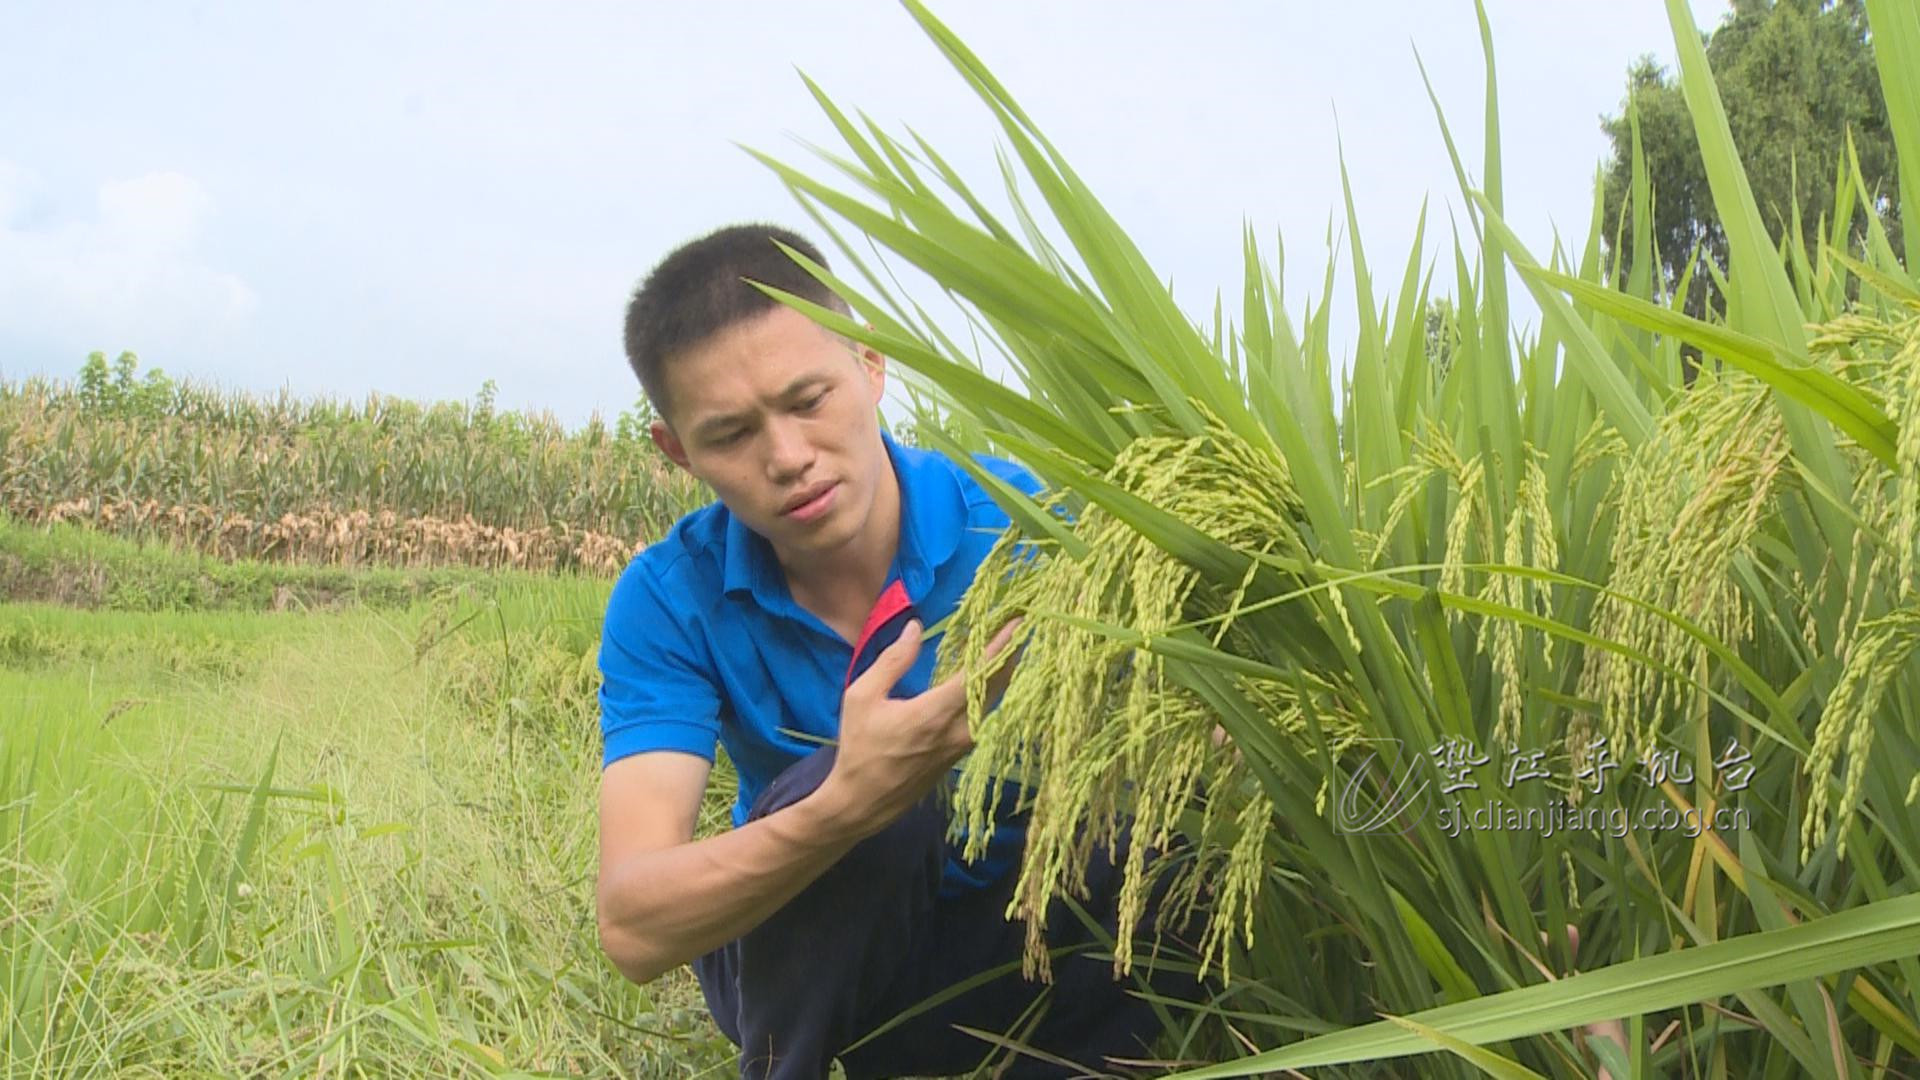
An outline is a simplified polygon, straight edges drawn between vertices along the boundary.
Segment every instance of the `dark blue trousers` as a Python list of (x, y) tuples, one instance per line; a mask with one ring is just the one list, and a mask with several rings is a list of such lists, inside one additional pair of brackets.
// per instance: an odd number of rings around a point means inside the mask
[[(1020, 1037), (1014, 1028), (1047, 985), (1023, 980), (1017, 963), (1024, 946), (1025, 924), (1003, 918), (1016, 873), (1010, 870), (998, 884), (949, 899), (938, 895), (946, 854), (944, 813), (930, 797), (887, 828), (862, 842), (771, 917), (742, 937), (696, 960), (694, 967), (716, 1024), (742, 1050), (741, 1076), (750, 1080), (824, 1077), (837, 1056), (849, 1078), (968, 1073), (995, 1049), (992, 1044), (957, 1030), (956, 1025)], [(1098, 1071), (1110, 1071), (1103, 1056), (1143, 1058), (1160, 1028), (1150, 1005), (1127, 992), (1136, 983), (1112, 978), (1111, 962), (1076, 953), (1054, 959), (1052, 988), (1043, 1018), (1020, 1042)], [(755, 819), (791, 804), (817, 788), (831, 769), (834, 750), (825, 747), (794, 764), (771, 783), (750, 812)], [(1124, 854), (1098, 853), (1088, 872), (1087, 912), (1113, 934)], [(841, 1050), (909, 1007), (971, 976), (1014, 961), (1013, 970), (914, 1017), (847, 1054)], [(1047, 926), (1047, 941), (1055, 948), (1096, 941), (1074, 914), (1056, 901)], [(1075, 1076), (1081, 1072), (1020, 1055), (1004, 1076), (1026, 1078)], [(1161, 970), (1147, 976), (1155, 992), (1191, 998), (1198, 988), (1191, 976)], [(1146, 968), (1145, 948), (1137, 951), (1136, 973)]]

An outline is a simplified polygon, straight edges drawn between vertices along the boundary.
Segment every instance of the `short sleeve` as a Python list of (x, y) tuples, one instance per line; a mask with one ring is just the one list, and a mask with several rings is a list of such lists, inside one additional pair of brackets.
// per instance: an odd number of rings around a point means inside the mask
[(603, 743), (603, 766), (638, 753), (670, 749), (714, 760), (722, 705), (708, 657), (688, 632), (687, 613), (668, 604), (652, 568), (638, 561), (623, 574), (612, 593), (603, 624), (599, 663), (602, 679), (599, 697)]

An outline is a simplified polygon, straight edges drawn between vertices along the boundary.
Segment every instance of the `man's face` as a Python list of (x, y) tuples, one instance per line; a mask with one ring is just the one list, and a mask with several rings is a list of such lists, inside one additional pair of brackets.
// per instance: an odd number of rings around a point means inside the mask
[(733, 514), (772, 544), (784, 562), (833, 552), (871, 528), (876, 492), (892, 475), (875, 414), (884, 389), (884, 359), (871, 349), (856, 351), (797, 311), (780, 307), (734, 326), (669, 361), (663, 374), (673, 426), (657, 420), (651, 433), (665, 454), (711, 487)]

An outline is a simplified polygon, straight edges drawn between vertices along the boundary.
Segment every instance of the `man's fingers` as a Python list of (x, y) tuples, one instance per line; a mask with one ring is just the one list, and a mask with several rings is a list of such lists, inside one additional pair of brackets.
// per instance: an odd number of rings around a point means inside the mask
[[(967, 711), (966, 688), (969, 671), (958, 671), (926, 690), (918, 700), (929, 716), (944, 724), (965, 748), (971, 748), (972, 740)], [(1017, 616), (1001, 627), (988, 644), (984, 652), (983, 662), (991, 663), (1010, 646), (1023, 620)], [(1010, 660), (988, 680), (987, 701), (991, 704), (996, 701), (1005, 688), (1013, 670), (1014, 662)]]
[(989, 643), (985, 651), (985, 658), (991, 660), (1006, 648), (1024, 620), (1024, 615), (1012, 619), (1003, 626)]
[(942, 727), (948, 737), (958, 744), (962, 753), (972, 748), (971, 730), (967, 713), (965, 684), (966, 672), (957, 672), (931, 687), (917, 699), (929, 721)]
[[(989, 678), (986, 690), (986, 700), (990, 706), (997, 702), (1009, 684), (1019, 659), (1015, 656), (1009, 658)], [(985, 662), (992, 663), (1009, 647), (1023, 621), (1023, 617), (1016, 617), (1003, 626), (986, 648), (984, 658)]]

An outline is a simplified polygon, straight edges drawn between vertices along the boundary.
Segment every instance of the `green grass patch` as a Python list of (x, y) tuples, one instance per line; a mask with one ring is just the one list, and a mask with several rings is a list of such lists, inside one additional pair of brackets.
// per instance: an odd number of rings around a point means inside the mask
[[(626, 983), (600, 955), (593, 918), (598, 748), (594, 650), (607, 583), (494, 579), (447, 587), (415, 603), (290, 615), (269, 611), (113, 611), (16, 604), (0, 609), (0, 1019), (0, 1073), (31, 1075), (725, 1075), (735, 1054), (707, 1019), (692, 973), (682, 970), (642, 989)], [(718, 769), (705, 821), (717, 828), (733, 790), (730, 770)], [(157, 575), (191, 563), (161, 558)]]

